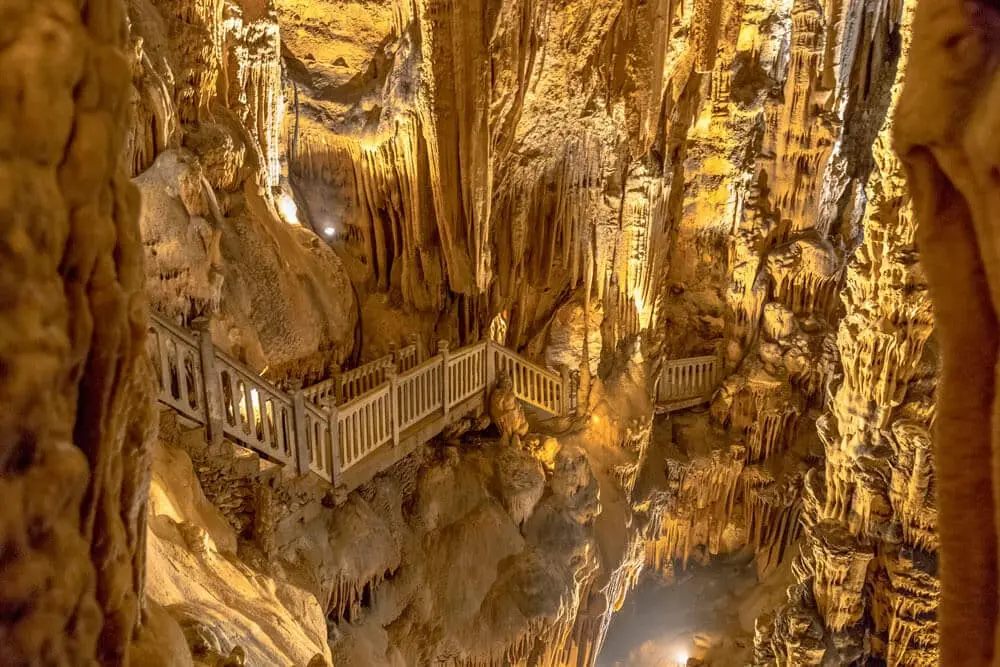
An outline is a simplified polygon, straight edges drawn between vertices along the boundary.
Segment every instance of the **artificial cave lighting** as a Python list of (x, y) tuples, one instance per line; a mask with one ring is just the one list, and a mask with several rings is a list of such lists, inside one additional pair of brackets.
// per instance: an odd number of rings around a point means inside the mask
[(293, 225), (301, 225), (298, 215), (298, 208), (292, 196), (286, 192), (279, 195), (277, 203), (279, 212), (283, 220), (287, 223)]

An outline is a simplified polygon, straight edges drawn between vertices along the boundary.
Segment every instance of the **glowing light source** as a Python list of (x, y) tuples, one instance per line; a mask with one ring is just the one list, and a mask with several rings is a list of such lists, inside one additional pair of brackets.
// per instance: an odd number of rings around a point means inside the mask
[(678, 666), (679, 667), (686, 667), (689, 659), (689, 656), (686, 650), (680, 648), (675, 655), (675, 660)]
[(591, 418), (592, 423), (596, 425), (600, 423), (600, 417), (597, 415), (593, 415)]
[(645, 306), (644, 301), (641, 290), (637, 288), (633, 290), (633, 298), (637, 311), (643, 311)]
[(288, 193), (282, 193), (279, 197), (277, 202), (280, 215), (285, 222), (292, 225), (300, 225), (297, 211), (297, 207), (293, 198)]
[(324, 235), (330, 238), (334, 237), (336, 233), (336, 229), (331, 226), (326, 226), (323, 231)]

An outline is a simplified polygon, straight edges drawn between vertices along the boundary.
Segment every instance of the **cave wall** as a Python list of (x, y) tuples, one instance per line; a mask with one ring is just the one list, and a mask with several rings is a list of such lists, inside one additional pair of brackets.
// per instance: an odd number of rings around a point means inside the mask
[[(476, 339), (497, 313), (506, 312), (509, 341), (521, 348), (542, 336), (559, 309), (587, 282), (602, 300), (607, 286), (614, 285), (614, 308), (635, 334), (651, 303), (649, 226), (654, 207), (647, 190), (658, 188), (652, 179), (624, 188), (625, 172), (639, 165), (657, 131), (661, 81), (649, 62), (664, 56), (645, 52), (649, 39), (663, 51), (666, 3), (502, 2), (480, 7), (444, 2), (379, 3), (362, 19), (357, 3), (307, 3), (285, 0), (277, 3), (279, 20), (286, 32), (287, 98), (291, 106), (284, 122), (291, 188), (317, 229), (332, 228), (356, 282), (368, 292), (388, 292), (396, 308), (442, 313), (443, 329), (458, 327), (461, 340)], [(363, 38), (347, 38), (348, 28)]]
[(280, 212), (281, 149), (278, 141), (284, 112), (279, 28), (272, 3), (211, 0), (130, 0), (131, 114), (123, 158), (142, 193), (144, 204), (141, 225), (146, 263), (146, 290), (156, 311), (180, 324), (189, 325), (198, 317), (211, 316), (213, 341), (232, 356), (280, 382), (294, 377), (318, 382), (351, 358), (357, 346), (358, 302), (342, 262), (326, 244), (301, 225), (286, 223)]
[[(19, 546), (3, 577), (20, 584), (3, 590), (16, 656), (122, 663), (140, 619), (151, 406), (144, 366), (144, 290), (157, 309), (180, 323), (211, 314), (216, 343), (274, 379), (319, 378), (363, 351), (357, 327), (403, 315), (426, 335), (475, 340), (503, 313), (506, 343), (541, 356), (548, 341), (566, 337), (555, 357), (599, 371), (592, 411), (609, 424), (631, 409), (599, 405), (615, 352), (641, 330), (649, 366), (627, 368), (648, 389), (660, 358), (719, 351), (729, 375), (697, 435), (711, 446), (687, 469), (660, 460), (667, 496), (634, 498), (651, 439), (645, 413), (626, 428), (592, 428), (594, 474), (611, 509), (595, 518), (588, 493), (570, 550), (588, 552), (544, 600), (508, 599), (530, 589), (545, 559), (566, 545), (522, 546), (528, 565), (497, 570), (523, 587), (477, 588), (484, 611), (437, 624), (435, 601), (391, 598), (370, 627), (381, 645), (350, 626), (344, 655), (447, 655), (470, 665), (517, 659), (591, 663), (609, 620), (647, 561), (684, 560), (696, 546), (708, 554), (749, 541), (765, 571), (783, 557), (802, 525), (806, 532), (788, 605), (761, 626), (756, 656), (762, 664), (804, 664), (871, 653), (895, 664), (932, 664), (936, 659), (935, 455), (928, 446), (936, 349), (901, 168), (888, 150), (886, 115), (900, 85), (899, 55), (908, 48), (908, 4), (630, 1), (358, 2), (131, 0), (126, 8), (95, 0), (81, 9), (53, 0), (10, 9), (5, 87), (8, 167), (9, 252), (0, 394), (13, 409), (0, 422), (9, 450), (4, 495), (22, 502), (3, 534)], [(955, 276), (933, 230), (924, 242), (933, 293), (948, 301), (948, 285), (992, 313), (975, 257), (991, 272), (983, 179), (943, 127), (915, 122), (922, 100), (902, 104), (900, 137), (915, 184), (917, 217), (955, 221), (973, 273)], [(981, 8), (977, 25), (956, 14), (927, 43), (959, 52), (963, 74), (990, 53), (994, 14)], [(339, 622), (396, 567), (391, 563), (341, 586), (331, 578), (313, 591)], [(970, 348), (995, 357), (994, 323), (986, 317), (975, 338), (957, 327), (942, 332), (945, 395), (967, 379), (947, 364)], [(563, 507), (525, 522), (523, 498), (497, 510), (490, 497), (483, 521), (537, 543)], [(969, 568), (949, 571), (981, 575), (995, 560), (995, 540), (951, 535)], [(957, 439), (972, 422), (985, 428), (985, 404), (972, 417), (953, 397), (938, 435)], [(387, 501), (374, 486), (360, 500), (381, 503), (379, 521), (396, 524), (412, 488)], [(971, 101), (950, 115), (979, 142), (990, 127)], [(649, 522), (590, 546), (591, 520), (613, 534), (644, 503)], [(561, 501), (591, 482), (575, 468), (547, 481)], [(950, 650), (973, 665), (991, 650), (984, 641)], [(444, 610), (476, 607), (450, 590), (434, 590)], [(963, 623), (969, 613), (946, 590), (945, 621)], [(416, 570), (449, 562), (446, 551), (418, 552)], [(433, 648), (407, 644), (415, 628), (441, 637)], [(982, 83), (969, 74), (957, 99), (970, 101)], [(959, 83), (931, 79), (914, 97)], [(932, 72), (930, 46), (912, 65)], [(987, 465), (982, 474), (963, 493), (988, 488)], [(745, 532), (735, 541), (731, 524), (737, 507)], [(987, 374), (969, 383), (991, 397)], [(578, 335), (599, 327), (600, 345)], [(964, 440), (986, 451), (981, 434)], [(996, 610), (976, 610), (985, 625)]]
[(0, 263), (0, 396), (1, 496), (4, 501), (0, 533), (4, 554), (0, 568), (0, 633), (3, 637), (3, 660), (10, 664), (125, 664), (141, 619), (144, 573), (143, 535), (149, 476), (148, 439), (155, 422), (144, 344), (146, 317), (137, 193), (118, 160), (128, 116), (129, 66), (123, 52), (128, 36), (124, 5), (116, 0), (93, 0), (86, 2), (20, 0), (4, 3), (0, 25), (0, 215), (3, 259)]
[[(816, 425), (825, 447), (825, 467), (811, 471), (804, 482), (802, 519), (806, 538), (794, 568), (799, 582), (789, 590), (789, 602), (758, 624), (756, 660), (761, 664), (816, 664), (833, 649), (841, 662), (856, 660), (870, 651), (892, 665), (936, 665), (939, 659), (937, 611), (941, 589), (937, 574), (939, 542), (936, 502), (938, 460), (931, 448), (930, 427), (935, 420), (938, 349), (926, 276), (916, 254), (916, 227), (910, 193), (903, 177), (903, 165), (889, 146), (895, 123), (886, 121), (872, 149), (876, 165), (866, 189), (868, 202), (862, 222), (865, 238), (848, 263), (842, 299), (847, 311), (839, 326), (837, 342), (841, 364), (830, 390), (830, 401)], [(903, 4), (900, 27), (904, 59), (909, 50), (913, 4)], [(893, 107), (900, 96), (905, 65), (901, 62), (892, 90)]]

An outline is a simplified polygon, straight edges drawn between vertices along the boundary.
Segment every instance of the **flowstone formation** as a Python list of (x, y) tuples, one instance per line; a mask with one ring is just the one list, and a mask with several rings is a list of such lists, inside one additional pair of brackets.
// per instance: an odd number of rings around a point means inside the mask
[[(893, 666), (937, 663), (937, 468), (944, 462), (954, 492), (967, 459), (932, 452), (937, 351), (907, 189), (887, 139), (909, 42), (909, 2), (647, 0), (12, 0), (0, 12), (0, 189), (8, 261), (0, 261), (0, 438), (7, 449), (0, 498), (14, 508), (1, 537), (0, 634), (13, 662), (175, 665), (594, 665), (613, 617), (646, 569), (670, 577), (691, 563), (742, 550), (752, 552), (760, 578), (792, 570), (787, 604), (759, 619), (753, 660), (764, 666), (883, 661)], [(975, 3), (936, 28), (913, 62), (920, 73), (941, 49), (965, 78), (914, 83), (898, 129), (914, 183), (917, 216), (955, 219), (966, 243), (943, 244), (933, 224), (921, 243), (935, 294), (993, 311), (980, 274), (948, 276), (950, 249), (967, 270), (993, 273), (985, 189), (993, 176), (965, 144), (988, 144), (990, 114), (973, 106), (975, 69), (992, 52), (998, 17)], [(486, 388), (483, 403), (401, 453), (392, 428), (403, 407), (386, 398), (354, 445), (377, 432), (393, 461), (353, 481), (309, 473), (329, 404), (310, 403), (313, 431), (303, 427), (304, 387), (343, 378), (363, 361), (392, 362), (374, 384), (395, 391), (408, 369), (426, 369), (435, 342), (444, 371), (423, 376), (439, 410), (416, 421), (450, 415), (449, 392), (449, 351), (490, 339), (469, 354), (499, 386)], [(210, 360), (225, 354), (230, 417), (264, 438), (294, 427), (300, 471), (225, 440), (205, 411), (206, 430), (155, 399), (144, 348), (147, 305), (180, 330), (156, 357), (162, 383), (204, 400)], [(941, 340), (946, 402), (939, 434), (979, 446), (974, 482), (957, 497), (989, 493), (986, 400), (974, 404), (977, 433), (962, 432), (957, 356), (974, 351), (970, 385), (991, 397), (996, 322), (946, 304)], [(975, 603), (967, 613), (943, 591), (951, 632), (974, 615), (981, 640), (942, 653), (956, 664), (986, 664), (995, 609), (967, 590), (973, 574), (994, 582), (995, 538), (943, 537), (944, 569)], [(933, 86), (965, 94), (947, 118), (921, 127), (921, 107)], [(690, 411), (656, 398), (695, 376), (711, 385)], [(287, 391), (285, 416), (251, 384), (259, 376)], [(670, 375), (667, 362), (692, 358), (691, 375)], [(539, 398), (557, 403), (556, 417), (540, 424)], [(517, 354), (516, 377), (495, 365)], [(969, 126), (961, 147), (948, 128)], [(395, 368), (405, 346), (412, 366)]]
[(313, 233), (281, 219), (275, 190), (281, 175), (279, 134), (284, 111), (279, 34), (274, 7), (267, 3), (208, 0), (131, 0), (129, 7), (132, 82), (132, 120), (123, 157), (141, 192), (144, 204), (141, 225), (145, 255), (146, 289), (155, 310), (180, 325), (190, 325), (200, 317), (211, 317), (213, 338), (227, 353), (277, 381), (300, 377), (317, 382), (346, 361), (354, 348), (359, 315), (351, 284), (338, 256)]

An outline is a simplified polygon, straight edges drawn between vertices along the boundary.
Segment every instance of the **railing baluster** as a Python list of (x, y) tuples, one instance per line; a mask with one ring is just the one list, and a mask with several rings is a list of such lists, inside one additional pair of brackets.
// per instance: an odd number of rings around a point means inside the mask
[(449, 416), (450, 402), (449, 361), (449, 342), (446, 340), (439, 340), (438, 347), (439, 354), (442, 358), (442, 396), (443, 412), (446, 422)]

